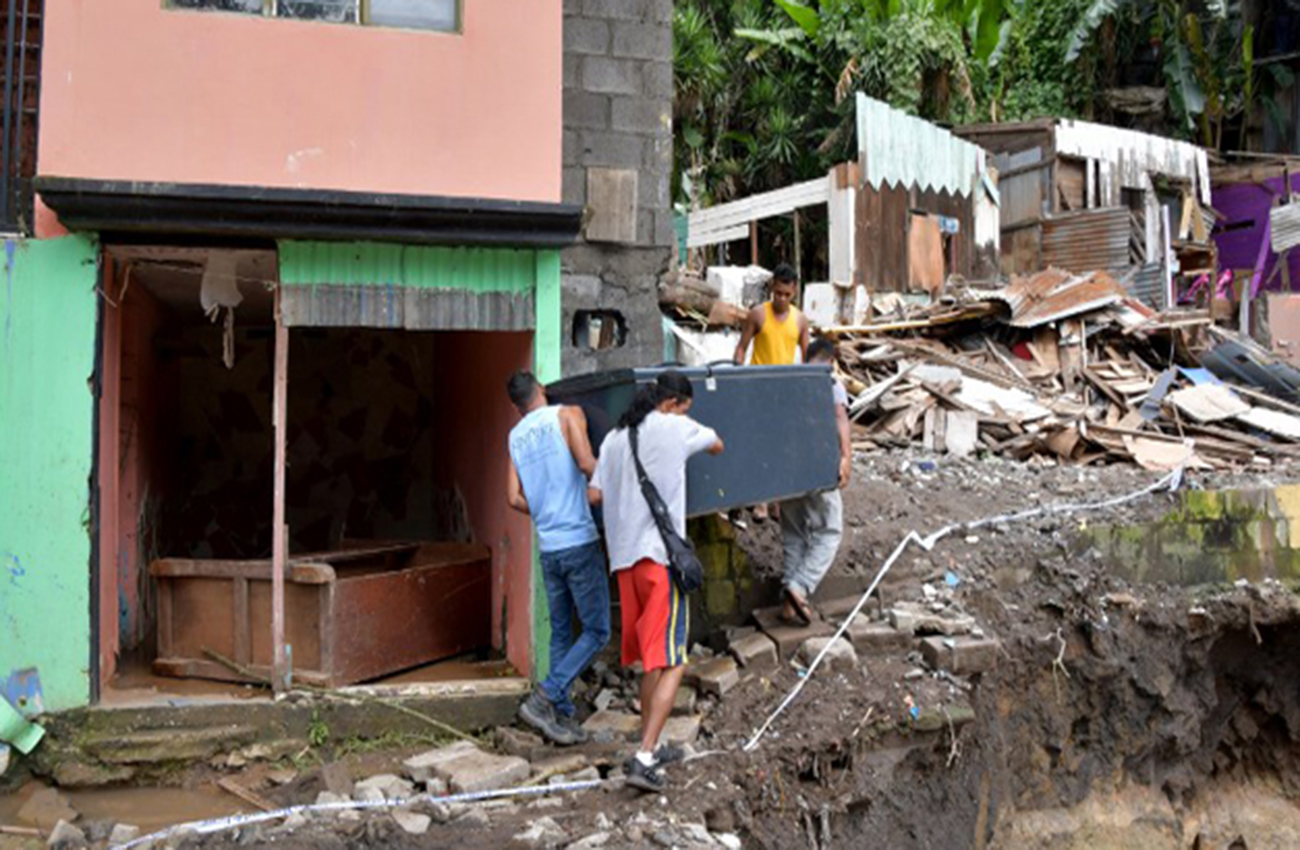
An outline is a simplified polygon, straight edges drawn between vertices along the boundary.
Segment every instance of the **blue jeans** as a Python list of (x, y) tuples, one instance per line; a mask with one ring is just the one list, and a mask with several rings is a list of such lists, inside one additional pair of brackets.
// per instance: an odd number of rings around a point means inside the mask
[[(573, 716), (576, 709), (570, 697), (571, 687), (609, 640), (611, 632), (609, 577), (605, 560), (599, 540), (584, 545), (549, 553), (543, 552), (540, 557), (548, 600), (551, 631), (549, 676), (540, 686), (561, 716)], [(581, 635), (575, 639), (572, 619), (575, 608), (581, 627)]]

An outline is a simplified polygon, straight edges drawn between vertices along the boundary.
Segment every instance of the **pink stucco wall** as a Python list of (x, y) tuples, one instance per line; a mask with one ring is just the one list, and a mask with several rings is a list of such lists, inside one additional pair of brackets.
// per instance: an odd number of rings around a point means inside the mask
[(445, 34), (165, 9), (163, 0), (63, 0), (46, 4), (38, 172), (52, 176), (315, 188), (559, 202), (561, 192), (562, 0), (470, 0), (464, 3), (462, 34)]

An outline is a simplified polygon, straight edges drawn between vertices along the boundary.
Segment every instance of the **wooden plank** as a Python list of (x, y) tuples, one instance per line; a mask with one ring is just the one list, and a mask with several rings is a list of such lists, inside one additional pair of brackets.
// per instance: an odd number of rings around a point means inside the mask
[(973, 453), (978, 444), (979, 428), (979, 417), (975, 412), (967, 410), (946, 411), (946, 422), (945, 441), (948, 452), (957, 457), (965, 457)]
[[(230, 561), (211, 559), (178, 559), (168, 558), (152, 562), (149, 567), (150, 574), (157, 577), (206, 577), (268, 581), (272, 579), (272, 562), (268, 560), (252, 561)], [(289, 580), (302, 584), (324, 584), (335, 579), (335, 569), (327, 563), (297, 562), (289, 566)]]
[(172, 582), (164, 580), (158, 582), (158, 635), (157, 640), (159, 656), (165, 657), (172, 655), (174, 644), (173, 632), (174, 618)]
[(1249, 404), (1234, 394), (1232, 390), (1222, 384), (1204, 384), (1174, 391), (1167, 395), (1166, 401), (1174, 406), (1181, 412), (1199, 423), (1214, 422), (1235, 417), (1248, 412), (1251, 408)]
[(767, 192), (692, 212), (688, 216), (688, 230), (702, 232), (723, 230), (766, 218), (789, 214), (800, 208), (827, 203), (830, 197), (831, 183), (829, 175)]
[[(248, 670), (255, 678), (245, 676), (217, 662), (205, 659), (160, 657), (153, 662), (152, 669), (156, 675), (178, 678), (199, 678), (217, 681), (251, 684), (264, 684), (271, 680), (271, 668), (267, 665), (248, 664)], [(304, 669), (295, 669), (294, 674), (295, 682), (318, 687), (330, 687), (328, 677), (319, 671)]]
[(239, 784), (231, 777), (222, 777), (217, 782), (218, 787), (252, 806), (265, 812), (271, 811), (278, 808), (264, 798)]
[(232, 588), (234, 655), (234, 659), (241, 664), (248, 664), (251, 660), (251, 630), (249, 608), (248, 579), (241, 577), (235, 577), (231, 583)]
[(280, 310), (282, 289), (276, 289), (272, 416), (274, 431), (272, 548), (272, 626), (273, 674), (271, 678), (273, 689), (278, 694), (288, 690), (290, 684), (285, 645), (285, 583), (288, 542), (288, 531), (285, 518), (285, 492), (287, 421), (288, 331)]

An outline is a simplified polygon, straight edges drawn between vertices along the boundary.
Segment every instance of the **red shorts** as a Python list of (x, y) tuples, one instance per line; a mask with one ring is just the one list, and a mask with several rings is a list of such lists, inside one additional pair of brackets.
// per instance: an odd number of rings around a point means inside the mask
[(686, 599), (673, 581), (665, 565), (643, 558), (632, 567), (617, 571), (620, 595), (622, 633), (621, 654), (623, 666), (630, 666), (637, 661), (641, 662), (645, 672), (684, 664), (687, 660), (687, 641), (689, 630), (689, 611)]

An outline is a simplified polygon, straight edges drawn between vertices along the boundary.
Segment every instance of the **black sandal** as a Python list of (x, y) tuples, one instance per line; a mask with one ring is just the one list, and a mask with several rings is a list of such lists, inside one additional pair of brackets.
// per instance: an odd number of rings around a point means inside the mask
[(784, 591), (785, 598), (793, 608), (799, 621), (805, 626), (810, 626), (812, 623), (812, 610), (810, 606), (806, 601), (802, 600), (790, 589), (786, 588)]

